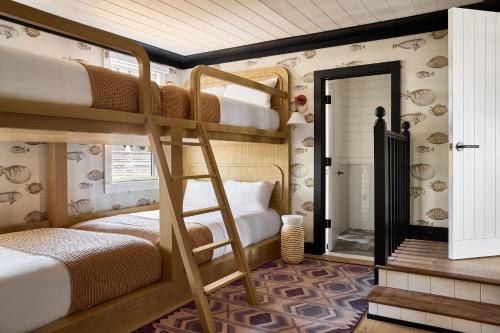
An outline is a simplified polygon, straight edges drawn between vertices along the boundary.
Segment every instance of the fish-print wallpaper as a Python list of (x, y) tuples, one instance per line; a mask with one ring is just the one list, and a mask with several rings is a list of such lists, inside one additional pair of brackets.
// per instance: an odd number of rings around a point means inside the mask
[(308, 124), (293, 128), (291, 132), (291, 188), (292, 212), (305, 216), (306, 241), (313, 241), (313, 184), (312, 180), (314, 167), (313, 153), (314, 93), (313, 72), (318, 70), (398, 60), (402, 62), (401, 75), (401, 98), (402, 120), (407, 120), (411, 122), (412, 145), (411, 168), (412, 224), (447, 227), (448, 209), (448, 194), (447, 185), (448, 179), (447, 120), (448, 85), (447, 30), (433, 32), (350, 45), (340, 46), (226, 63), (214, 66), (226, 71), (235, 71), (268, 66), (281, 65), (288, 68), (291, 81), (291, 109), (298, 109), (305, 117)]
[[(0, 142), (0, 216), (0, 227), (46, 220), (47, 216), (47, 145), (43, 143), (9, 142)], [(151, 203), (158, 199), (158, 191), (153, 190), (121, 193), (104, 193), (103, 173), (104, 169), (104, 146), (89, 144), (68, 144), (68, 201), (69, 214), (80, 214), (97, 211), (122, 208)], [(101, 48), (50, 34), (5, 21), (0, 20), (0, 45), (18, 48), (49, 56), (64, 58), (69, 60), (76, 59), (82, 60), (95, 65), (103, 65), (107, 52)], [(181, 72), (175, 68), (168, 68), (168, 80), (177, 83), (181, 82)]]

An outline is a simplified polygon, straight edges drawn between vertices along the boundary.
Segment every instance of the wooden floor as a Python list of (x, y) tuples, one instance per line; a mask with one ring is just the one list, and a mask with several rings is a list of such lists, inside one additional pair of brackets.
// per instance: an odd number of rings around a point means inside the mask
[(463, 280), (500, 285), (500, 256), (471, 259), (455, 260), (448, 259), (448, 243), (419, 240), (406, 240), (395, 252), (389, 259), (388, 264), (386, 268), (394, 270), (424, 274), (450, 278), (463, 279)]
[(365, 316), (358, 325), (354, 331), (354, 333), (424, 333), (429, 331), (419, 329), (410, 327), (393, 324), (376, 320), (369, 319)]

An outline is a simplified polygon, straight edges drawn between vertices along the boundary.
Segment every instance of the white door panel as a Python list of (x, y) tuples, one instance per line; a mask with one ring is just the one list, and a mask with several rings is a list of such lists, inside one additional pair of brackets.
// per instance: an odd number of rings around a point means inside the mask
[[(451, 186), (449, 222), (449, 256), (453, 259), (500, 255), (500, 13), (453, 8), (449, 10), (449, 74), (450, 104), (449, 125), (450, 147), (450, 172)], [(479, 148), (470, 148), (459, 151), (454, 147), (460, 142), (469, 145), (479, 145)]]

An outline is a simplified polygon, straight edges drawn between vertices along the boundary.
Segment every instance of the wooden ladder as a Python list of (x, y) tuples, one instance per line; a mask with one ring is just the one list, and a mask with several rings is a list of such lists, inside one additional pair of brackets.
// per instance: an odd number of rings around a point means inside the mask
[[(156, 166), (161, 180), (166, 186), (168, 193), (165, 193), (163, 206), (171, 212), (171, 216), (175, 217), (172, 226), (178, 245), (187, 276), (199, 314), (200, 319), (204, 332), (211, 333), (215, 332), (215, 326), (207, 297), (208, 294), (242, 278), (249, 304), (258, 305), (258, 299), (249, 268), (234, 221), (212, 149), (207, 131), (201, 122), (197, 123), (196, 132), (199, 142), (186, 142), (182, 140), (182, 134), (179, 141), (162, 141), (159, 127), (155, 122), (153, 117), (147, 117), (146, 126), (148, 136), (156, 161)], [(185, 225), (184, 218), (203, 214), (220, 210), (229, 239), (201, 246), (196, 248), (192, 248)], [(218, 202), (218, 206), (183, 212), (182, 208), (174, 209), (182, 205), (174, 206), (173, 201), (178, 202), (179, 198), (173, 198), (178, 192), (174, 181), (190, 179), (210, 179)], [(164, 149), (166, 145), (173, 146), (199, 146), (202, 151), (207, 168), (209, 174), (201, 175), (172, 177)], [(198, 254), (207, 252), (231, 244), (236, 264), (238, 270), (205, 286), (203, 284), (199, 268), (194, 256)]]

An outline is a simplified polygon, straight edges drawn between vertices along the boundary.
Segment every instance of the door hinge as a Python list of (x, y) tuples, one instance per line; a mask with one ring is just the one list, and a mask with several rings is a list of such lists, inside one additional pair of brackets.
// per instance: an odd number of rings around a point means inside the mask
[(332, 161), (331, 157), (327, 157), (325, 158), (324, 159), (324, 165), (327, 166), (332, 166)]
[(325, 95), (325, 104), (331, 104), (331, 95)]
[(331, 228), (331, 220), (327, 219), (325, 219), (325, 228)]

